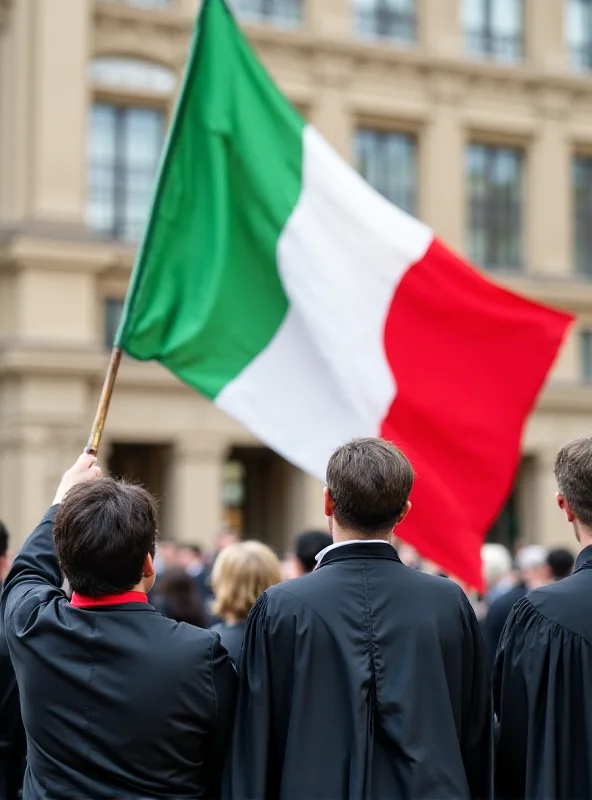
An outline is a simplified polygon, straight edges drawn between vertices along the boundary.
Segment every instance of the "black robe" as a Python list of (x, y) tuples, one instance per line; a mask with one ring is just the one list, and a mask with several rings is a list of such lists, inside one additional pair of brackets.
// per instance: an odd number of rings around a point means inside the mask
[(490, 692), (482, 640), (473, 611), (461, 589), (451, 581), (407, 569), (389, 544), (356, 542), (329, 551), (314, 573), (272, 588), (261, 597), (249, 616), (239, 667), (239, 698), (233, 738), (225, 775), (223, 797), (227, 800), (437, 800), (490, 797), (492, 773), (492, 718)]
[(500, 644), (494, 672), (494, 704), (499, 723), (496, 771), (496, 796), (500, 798), (527, 798), (531, 800), (575, 800), (592, 797), (592, 547), (586, 547), (577, 559), (575, 573), (562, 581), (532, 592), (515, 606), (507, 622)]
[(78, 608), (67, 599), (54, 544), (53, 527), (58, 506), (53, 506), (23, 546), (9, 571), (0, 605), (5, 623), (6, 638), (18, 684), (22, 713), (28, 744), (23, 796), (27, 800), (128, 800), (132, 798), (170, 800), (174, 798), (216, 800), (220, 795), (220, 778), (231, 732), (237, 674), (216, 634), (162, 617), (149, 603), (135, 601)]
[(26, 739), (21, 715), (17, 683), (8, 648), (2, 615), (0, 613), (0, 800), (16, 800), (22, 787), (26, 761)]

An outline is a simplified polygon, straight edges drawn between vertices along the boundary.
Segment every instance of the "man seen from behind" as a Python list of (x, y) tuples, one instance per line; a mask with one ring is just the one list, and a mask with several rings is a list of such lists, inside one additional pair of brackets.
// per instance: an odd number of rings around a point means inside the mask
[[(218, 798), (221, 767), (226, 753), (234, 705), (236, 674), (216, 634), (162, 617), (146, 600), (155, 576), (156, 511), (153, 499), (143, 488), (101, 477), (95, 458), (84, 454), (63, 477), (53, 505), (13, 562), (2, 597), (2, 610), (9, 649), (17, 678), (28, 745), (28, 761), (24, 784), (24, 800), (41, 797), (53, 800), (148, 798)], [(65, 576), (73, 591), (71, 602), (61, 589)]]
[(266, 590), (252, 611), (248, 621), (239, 668), (239, 697), (232, 744), (225, 774), (224, 796), (236, 800), (395, 800), (399, 798), (454, 800), (490, 797), (492, 769), (492, 712), (484, 651), (476, 618), (462, 590), (453, 582), (404, 567), (390, 541), (393, 530), (410, 510), (409, 496), (414, 477), (410, 462), (394, 445), (377, 439), (358, 439), (338, 449), (329, 460), (324, 505), (334, 543), (321, 551), (316, 571)]
[(558, 487), (557, 502), (571, 525), (581, 548), (573, 574), (530, 593), (515, 605), (503, 632), (494, 669), (494, 703), (499, 726), (496, 766), (496, 794), (500, 799), (527, 798), (531, 800), (581, 800), (592, 797), (592, 702), (592, 438), (582, 438), (567, 444), (558, 454), (554, 469)]

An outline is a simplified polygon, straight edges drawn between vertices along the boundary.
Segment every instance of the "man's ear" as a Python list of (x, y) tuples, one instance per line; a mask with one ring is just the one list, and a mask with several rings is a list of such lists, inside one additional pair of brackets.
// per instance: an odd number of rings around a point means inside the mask
[(576, 520), (576, 516), (570, 506), (568, 502), (563, 494), (558, 492), (556, 495), (556, 500), (558, 505), (561, 510), (565, 512), (568, 522), (572, 523)]
[(397, 525), (401, 523), (405, 518), (409, 512), (411, 510), (412, 506), (411, 502), (408, 500), (405, 505), (402, 511), (396, 524)]
[(144, 560), (142, 578), (142, 583), (146, 594), (150, 592), (154, 585), (156, 580), (156, 572), (154, 564), (154, 560), (151, 554), (147, 554)]
[(151, 554), (147, 554), (143, 566), (143, 578), (152, 578), (156, 573), (154, 564), (154, 560)]
[(334, 502), (328, 487), (325, 487), (323, 491), (324, 499), (324, 512), (326, 517), (332, 517), (334, 510)]

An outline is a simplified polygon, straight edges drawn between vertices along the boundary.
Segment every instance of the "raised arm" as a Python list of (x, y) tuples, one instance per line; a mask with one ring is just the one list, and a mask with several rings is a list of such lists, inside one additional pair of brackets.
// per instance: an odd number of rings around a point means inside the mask
[(38, 601), (46, 601), (57, 592), (61, 591), (62, 577), (53, 541), (53, 527), (56, 514), (63, 497), (72, 486), (81, 482), (94, 479), (100, 475), (100, 470), (96, 463), (96, 457), (84, 454), (77, 461), (63, 476), (55, 496), (53, 504), (37, 527), (27, 540), (14, 560), (5, 583), (1, 601), (1, 613), (7, 619), (21, 599), (33, 591)]

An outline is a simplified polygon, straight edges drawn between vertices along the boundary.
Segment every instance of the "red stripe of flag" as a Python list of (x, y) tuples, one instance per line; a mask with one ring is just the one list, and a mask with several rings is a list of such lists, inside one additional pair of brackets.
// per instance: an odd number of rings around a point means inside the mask
[(485, 536), (510, 493), (519, 462), (522, 431), (573, 317), (526, 299), (492, 283), (435, 239), (423, 259), (406, 272), (393, 298), (385, 328), (385, 350), (397, 383), (397, 395), (382, 426), (382, 436), (398, 443), (409, 456), (418, 476), (411, 496), (413, 507), (399, 534), (425, 556), (473, 587), (482, 588), (480, 549)]

